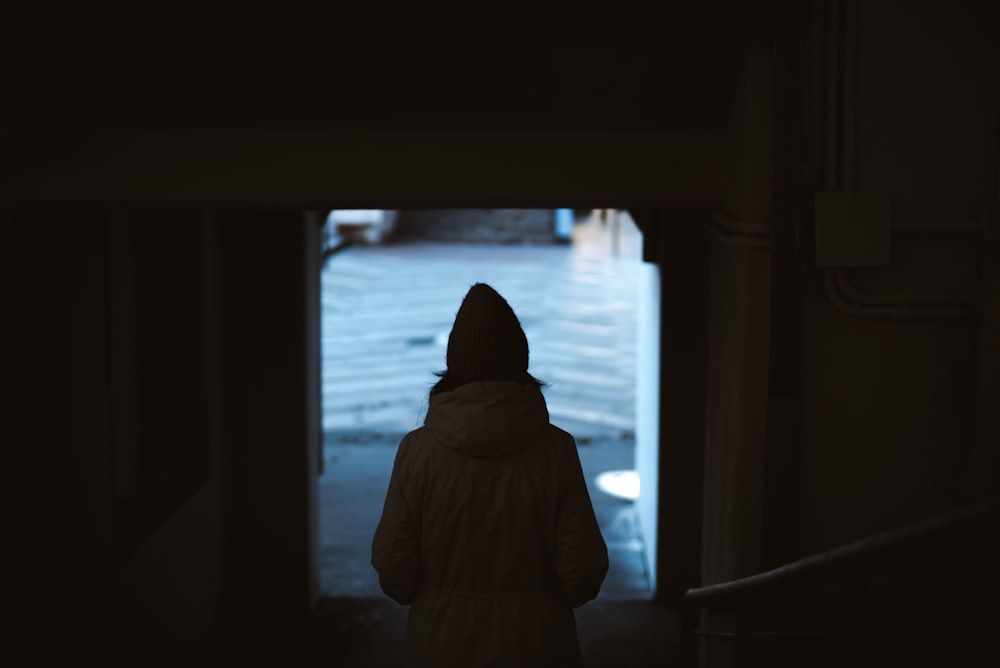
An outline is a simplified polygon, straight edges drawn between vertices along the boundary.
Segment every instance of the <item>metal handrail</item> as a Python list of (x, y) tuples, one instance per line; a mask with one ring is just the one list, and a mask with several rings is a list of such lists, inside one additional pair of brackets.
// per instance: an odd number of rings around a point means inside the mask
[[(915, 556), (912, 548), (923, 541), (939, 539), (966, 531), (970, 540), (994, 540), (995, 527), (1000, 525), (1000, 500), (994, 499), (957, 511), (933, 516), (925, 520), (850, 543), (750, 576), (721, 583), (688, 589), (684, 597), (690, 602), (701, 603), (760, 593), (762, 589), (837, 578), (832, 577), (865, 566), (878, 566), (881, 560), (898, 565), (900, 554), (910, 554), (912, 560), (930, 556), (922, 551)], [(949, 541), (947, 550), (954, 553), (955, 546)], [(984, 524), (992, 527), (982, 531)], [(992, 526), (985, 520), (993, 520)], [(978, 528), (979, 532), (967, 532)]]

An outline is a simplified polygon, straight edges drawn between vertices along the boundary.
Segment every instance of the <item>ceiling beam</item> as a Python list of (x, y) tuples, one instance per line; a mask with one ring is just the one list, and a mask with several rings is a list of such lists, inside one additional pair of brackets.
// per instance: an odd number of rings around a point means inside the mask
[(23, 157), (9, 175), (8, 194), (15, 201), (168, 203), (210, 206), (240, 204), (328, 206), (332, 208), (541, 207), (623, 207), (627, 205), (712, 202), (719, 199), (724, 178), (724, 136), (715, 134), (675, 133), (455, 131), (139, 130), (135, 131), (90, 131), (65, 136), (62, 140)]

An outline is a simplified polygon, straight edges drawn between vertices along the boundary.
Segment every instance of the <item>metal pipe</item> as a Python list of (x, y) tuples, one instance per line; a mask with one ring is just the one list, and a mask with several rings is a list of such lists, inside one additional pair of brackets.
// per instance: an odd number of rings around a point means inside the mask
[(889, 567), (905, 567), (908, 563), (928, 556), (925, 549), (916, 549), (934, 541), (945, 551), (945, 557), (961, 554), (975, 545), (989, 545), (994, 535), (986, 528), (993, 528), (1000, 517), (1000, 501), (993, 498), (952, 512), (935, 515), (921, 521), (842, 545), (822, 553), (814, 554), (767, 571), (731, 581), (689, 589), (685, 593), (686, 600), (703, 605), (710, 605), (715, 601), (746, 595), (759, 595), (763, 591), (778, 586), (799, 586), (811, 583), (843, 581), (844, 576), (855, 580), (860, 568), (866, 567), (863, 572), (874, 573)]
[(937, 222), (894, 222), (891, 227), (894, 232), (917, 235), (940, 235), (974, 233), (980, 233), (984, 231), (985, 227), (981, 221), (964, 221), (955, 223)]
[(876, 294), (863, 292), (859, 290), (851, 283), (846, 271), (842, 269), (835, 269), (834, 273), (838, 289), (853, 303), (863, 306), (883, 306), (887, 305), (910, 306), (967, 306), (974, 307), (982, 304), (982, 296), (977, 294), (959, 293), (948, 294), (942, 293), (901, 292)]
[(836, 190), (838, 186), (838, 147), (839, 77), (839, 5), (839, 0), (830, 0), (829, 7), (827, 40), (827, 88), (826, 111), (826, 166), (825, 181), (826, 189), (830, 191)]
[(841, 117), (841, 188), (849, 192), (855, 189), (855, 123), (856, 112), (855, 108), (856, 66), (856, 21), (857, 11), (856, 0), (844, 0), (841, 53), (842, 80), (841, 99), (842, 106)]
[(982, 310), (978, 308), (954, 308), (905, 305), (884, 306), (880, 305), (867, 306), (850, 303), (839, 292), (834, 272), (826, 269), (823, 273), (825, 294), (831, 303), (840, 311), (857, 318), (866, 319), (912, 320), (923, 319), (975, 318), (982, 315)]

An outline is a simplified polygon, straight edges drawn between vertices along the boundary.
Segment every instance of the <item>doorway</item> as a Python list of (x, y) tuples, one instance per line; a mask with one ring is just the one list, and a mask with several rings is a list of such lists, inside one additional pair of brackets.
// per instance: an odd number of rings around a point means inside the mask
[[(329, 255), (321, 273), (323, 428), (323, 475), (320, 480), (320, 574), (322, 594), (331, 598), (380, 598), (377, 576), (369, 564), (371, 538), (380, 514), (395, 451), (401, 436), (422, 424), (435, 371), (444, 370), (447, 339), (455, 313), (468, 287), (476, 281), (488, 282), (506, 298), (520, 318), (530, 344), (530, 372), (549, 385), (543, 390), (552, 422), (574, 435), (595, 509), (609, 549), (612, 565), (599, 598), (610, 600), (646, 600), (654, 588), (645, 546), (655, 542), (655, 536), (643, 537), (637, 497), (656, 499), (655, 484), (640, 488), (636, 475), (636, 421), (641, 233), (625, 211), (602, 209), (574, 212), (570, 231), (552, 229), (550, 238), (497, 239), (495, 225), (477, 240), (467, 224), (462, 241), (447, 237), (447, 222), (463, 218), (460, 210), (448, 210), (429, 225), (429, 212), (331, 212), (327, 226)], [(467, 211), (465, 219), (490, 227), (500, 214)], [(414, 230), (407, 221), (425, 221)], [(521, 215), (522, 223), (540, 210)]]

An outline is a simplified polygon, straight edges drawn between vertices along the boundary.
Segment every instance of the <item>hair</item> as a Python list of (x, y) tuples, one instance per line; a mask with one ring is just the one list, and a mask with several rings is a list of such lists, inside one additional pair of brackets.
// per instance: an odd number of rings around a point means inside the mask
[[(440, 378), (433, 386), (430, 391), (431, 396), (436, 394), (453, 390), (462, 385), (484, 379), (466, 379), (446, 370), (434, 373)], [(526, 371), (514, 377), (490, 379), (493, 380), (502, 380), (520, 383), (523, 385), (531, 385), (540, 389), (549, 386), (547, 382), (537, 379)]]

